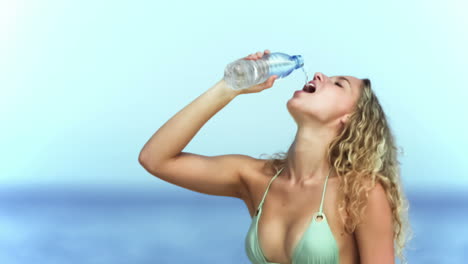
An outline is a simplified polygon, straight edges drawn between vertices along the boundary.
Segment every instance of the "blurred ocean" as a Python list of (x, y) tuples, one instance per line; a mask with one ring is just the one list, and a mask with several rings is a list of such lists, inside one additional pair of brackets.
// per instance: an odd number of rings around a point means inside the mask
[[(248, 211), (242, 201), (233, 198), (205, 195), (179, 188), (169, 194), (137, 189), (132, 187), (116, 189), (84, 186), (66, 187), (39, 187), (1, 186), (0, 191), (0, 264), (54, 264), (75, 263), (104, 264), (137, 263), (141, 264), (158, 263), (224, 263), (229, 264), (250, 263), (244, 251), (244, 239), (251, 221)], [(453, 264), (468, 263), (468, 197), (466, 193), (458, 193), (428, 190), (421, 192), (407, 192), (410, 203), (410, 218), (414, 234), (407, 251), (408, 263), (441, 264)]]

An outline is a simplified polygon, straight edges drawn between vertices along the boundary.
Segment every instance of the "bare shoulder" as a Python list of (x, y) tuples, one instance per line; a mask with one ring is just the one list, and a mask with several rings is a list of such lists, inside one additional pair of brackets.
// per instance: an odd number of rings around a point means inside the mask
[(271, 169), (268, 168), (267, 165), (268, 160), (264, 159), (260, 159), (249, 156), (244, 156), (245, 164), (242, 169), (241, 173), (243, 181), (249, 181), (254, 180), (260, 176), (265, 176), (269, 174), (270, 173), (271, 175)]
[(271, 169), (267, 165), (268, 160), (264, 159), (260, 159), (249, 156), (245, 156), (245, 163), (240, 173), (244, 188), (243, 187), (242, 199), (247, 202), (248, 202), (251, 196), (252, 186), (258, 185), (257, 184), (262, 181), (270, 175), (274, 176), (273, 175)]

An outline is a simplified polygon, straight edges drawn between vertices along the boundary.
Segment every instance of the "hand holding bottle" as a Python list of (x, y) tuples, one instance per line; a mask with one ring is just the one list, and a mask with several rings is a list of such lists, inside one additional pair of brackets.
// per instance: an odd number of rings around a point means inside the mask
[[(265, 82), (246, 88), (245, 88), (238, 90), (239, 94), (256, 93), (260, 92), (264, 90), (272, 87), (275, 81), (278, 77), (277, 75), (271, 75)], [(251, 54), (246, 57), (242, 58), (244, 60), (256, 60), (260, 59), (265, 55), (270, 54), (270, 52), (267, 48), (264, 53), (262, 52), (258, 52)]]

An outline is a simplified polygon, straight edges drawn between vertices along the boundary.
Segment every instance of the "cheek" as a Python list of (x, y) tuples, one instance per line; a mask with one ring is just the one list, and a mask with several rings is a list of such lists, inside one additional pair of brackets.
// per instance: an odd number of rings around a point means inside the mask
[(339, 117), (350, 112), (352, 108), (353, 104), (352, 100), (349, 98), (342, 95), (335, 94), (331, 94), (328, 96), (323, 98), (320, 103), (319, 107), (320, 111), (326, 112), (329, 117), (334, 118)]

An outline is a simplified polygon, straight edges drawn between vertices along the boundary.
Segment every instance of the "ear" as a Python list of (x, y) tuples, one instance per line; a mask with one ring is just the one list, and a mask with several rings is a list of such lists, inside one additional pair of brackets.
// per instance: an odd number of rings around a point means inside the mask
[(348, 114), (344, 116), (340, 119), (340, 121), (343, 125), (347, 123), (349, 121), (350, 115), (351, 114)]

